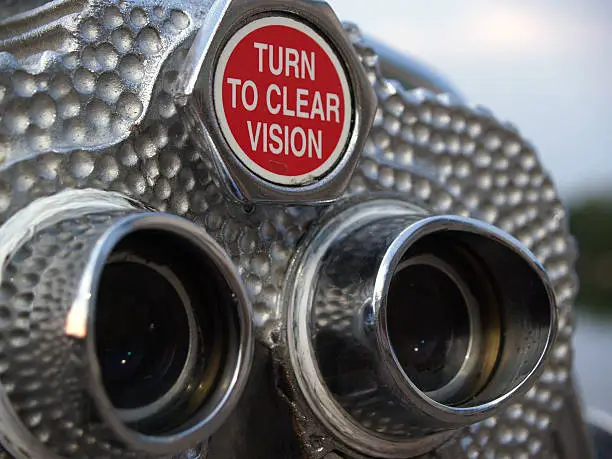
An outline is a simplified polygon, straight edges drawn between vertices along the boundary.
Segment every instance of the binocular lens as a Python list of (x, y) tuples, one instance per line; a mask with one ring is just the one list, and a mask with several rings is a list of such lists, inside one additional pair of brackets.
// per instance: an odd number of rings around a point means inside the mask
[(175, 285), (156, 269), (143, 263), (128, 261), (109, 263), (102, 273), (98, 303), (99, 313), (97, 322), (98, 352), (104, 386), (113, 405), (120, 409), (132, 409), (148, 405), (167, 393), (178, 379), (186, 364), (191, 333), (184, 291), (179, 293), (182, 284)]
[(234, 321), (231, 310), (232, 294), (216, 265), (186, 239), (170, 232), (150, 230), (131, 233), (119, 241), (104, 263), (97, 289), (95, 327), (95, 348), (105, 392), (121, 420), (139, 431), (147, 433), (171, 429), (180, 425), (204, 405), (217, 390), (225, 371), (233, 369), (227, 358), (235, 342)]
[[(29, 359), (26, 366), (11, 365), (11, 371), (17, 369), (20, 390), (13, 393), (1, 416), (19, 441), (10, 443), (16, 456), (37, 458), (174, 457), (207, 440), (224, 422), (238, 401), (248, 379), (253, 353), (251, 305), (241, 280), (226, 252), (197, 225), (174, 215), (137, 209), (118, 196), (86, 191), (69, 194), (72, 207), (61, 201), (41, 202), (31, 211), (34, 216), (43, 208), (60, 208), (39, 230), (37, 226), (28, 240), (15, 250), (19, 256), (10, 258), (11, 276), (22, 277), (34, 269), (25, 262), (34, 257), (41, 261), (34, 267), (39, 271), (19, 307), (41, 310), (31, 318), (33, 339), (22, 344), (42, 356), (38, 359)], [(23, 400), (37, 400), (44, 395), (46, 406), (58, 408), (50, 415), (36, 403), (26, 408)], [(44, 428), (45, 435), (34, 442), (37, 427)], [(37, 423), (22, 422), (36, 414)], [(20, 372), (28, 370), (27, 382)]]
[(423, 263), (410, 264), (405, 262), (398, 269), (391, 282), (387, 299), (387, 307), (389, 336), (397, 358), (407, 376), (424, 393), (441, 390), (459, 375), (466, 360), (471, 339), (470, 319), (471, 307), (459, 286), (450, 274), (435, 266)]

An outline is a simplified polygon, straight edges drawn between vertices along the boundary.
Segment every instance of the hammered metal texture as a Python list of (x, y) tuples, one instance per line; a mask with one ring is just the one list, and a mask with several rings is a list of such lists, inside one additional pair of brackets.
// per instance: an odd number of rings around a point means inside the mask
[[(207, 152), (194, 149), (168, 89), (176, 74), (176, 66), (184, 54), (187, 37), (208, 5), (169, 3), (159, 6), (109, 2), (103, 7), (87, 7), (59, 27), (71, 31), (64, 40), (47, 42), (52, 51), (22, 57), (0, 53), (1, 116), (0, 145), (5, 162), (0, 173), (0, 218), (2, 222), (36, 198), (68, 188), (95, 188), (119, 191), (156, 208), (187, 217), (204, 227), (225, 249), (238, 268), (254, 304), (256, 326), (262, 342), (271, 344), (282, 315), (281, 293), (286, 268), (305, 231), (316, 223), (320, 208), (268, 206), (242, 207), (226, 199)], [(558, 297), (560, 322), (558, 338), (544, 374), (527, 396), (498, 416), (462, 432), (442, 457), (553, 457), (552, 431), (555, 414), (563, 408), (563, 398), (570, 390), (572, 317), (571, 310), (577, 287), (573, 264), (577, 253), (568, 232), (566, 216), (550, 178), (540, 164), (533, 147), (521, 138), (514, 126), (500, 122), (486, 109), (464, 106), (448, 97), (417, 90), (408, 92), (379, 74), (376, 54), (361, 42), (358, 29), (347, 25), (347, 32), (378, 95), (379, 106), (374, 125), (348, 193), (353, 195), (384, 191), (397, 191), (405, 199), (441, 213), (452, 213), (482, 219), (514, 235), (532, 250), (548, 270)], [(29, 51), (32, 33), (23, 33), (1, 43), (5, 50), (9, 42)]]
[[(160, 67), (171, 51), (194, 30), (194, 24), (189, 15), (177, 8), (180, 3), (166, 2), (163, 8), (154, 4), (128, 5), (127, 3), (98, 5), (84, 2), (59, 2), (64, 8), (49, 9), (49, 22), (8, 20), (0, 26), (0, 113), (4, 114), (0, 129), (0, 158), (9, 163), (40, 152), (70, 150), (76, 145), (83, 147), (99, 147), (114, 144), (128, 136), (132, 127), (141, 120), (147, 108), (152, 88)], [(56, 19), (53, 13), (58, 10), (66, 15)]]
[(0, 291), (0, 340), (2, 347), (0, 354), (0, 381), (17, 415), (39, 441), (59, 456), (120, 457), (138, 457), (118, 446), (102, 422), (96, 421), (94, 417), (82, 418), (90, 401), (85, 390), (87, 361), (83, 342), (65, 334), (66, 317), (78, 291), (78, 285), (90, 252), (101, 235), (116, 219), (125, 216), (125, 211), (105, 214), (94, 214), (75, 219), (66, 220), (36, 233), (14, 252), (5, 265)]

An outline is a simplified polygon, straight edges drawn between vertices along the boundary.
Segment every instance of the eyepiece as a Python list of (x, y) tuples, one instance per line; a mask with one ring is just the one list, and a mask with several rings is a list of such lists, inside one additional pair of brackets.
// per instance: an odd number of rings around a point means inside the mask
[(110, 424), (118, 425), (121, 433), (138, 439), (150, 438), (152, 449), (159, 450), (155, 444), (169, 442), (168, 446), (183, 435), (200, 440), (215, 429), (231, 410), (248, 376), (249, 359), (252, 352), (250, 311), (244, 290), (231, 262), (219, 246), (193, 224), (169, 215), (159, 214), (140, 214), (126, 219), (106, 234), (92, 269), (94, 273), (92, 288), (94, 294), (93, 315), (92, 351), (99, 366), (99, 391), (94, 394), (104, 416)]
[(492, 226), (476, 220), (454, 216), (431, 216), (426, 211), (397, 201), (380, 199), (360, 203), (332, 217), (311, 237), (294, 270), (287, 340), (298, 386), (313, 412), (347, 446), (367, 455), (379, 457), (403, 457), (422, 454), (446, 439), (451, 431), (490, 417), (526, 392), (537, 377), (552, 342), (556, 325), (556, 305), (548, 278), (532, 254), (515, 239)]
[[(115, 246), (103, 267), (98, 288), (95, 325), (96, 347), (104, 388), (111, 402), (122, 420), (143, 432), (157, 428), (168, 422), (177, 423), (180, 419), (171, 420), (180, 412), (182, 417), (188, 417), (192, 411), (185, 406), (198, 406), (190, 399), (197, 398), (204, 400), (217, 383), (224, 364), (224, 356), (231, 344), (225, 338), (231, 335), (224, 328), (233, 326), (232, 320), (223, 310), (224, 305), (233, 303), (232, 294), (222, 277), (204, 256), (178, 235), (157, 230), (141, 230), (128, 235)], [(195, 393), (189, 388), (199, 386)]]
[(539, 365), (551, 340), (555, 316), (553, 294), (543, 271), (531, 254), (514, 239), (498, 230), (480, 222), (448, 216), (426, 218), (404, 232), (404, 246), (395, 254), (399, 261), (391, 276), (381, 310), (382, 321), (387, 323), (386, 329), (379, 329), (382, 347), (390, 346), (395, 361), (389, 364), (391, 371), (399, 370), (422, 396), (449, 409), (463, 409), (462, 414), (487, 410), (486, 405), (500, 403), (518, 389)]
[[(2, 288), (11, 294), (0, 297), (0, 308), (13, 312), (14, 322), (5, 324), (9, 330), (20, 327), (17, 311), (27, 312), (28, 328), (20, 342), (4, 339), (4, 344), (13, 346), (0, 375), (0, 382), (7, 391), (5, 408), (0, 408), (0, 418), (7, 430), (5, 446), (29, 457), (105, 457), (109, 454), (144, 457), (176, 456), (203, 442), (223, 423), (236, 404), (248, 379), (253, 352), (251, 307), (240, 277), (223, 249), (200, 228), (188, 221), (169, 214), (145, 212), (118, 195), (99, 192), (77, 191), (36, 201), (2, 227), (21, 230), (22, 238), (6, 236), (15, 246), (2, 272)], [(23, 231), (23, 224), (35, 232)]]

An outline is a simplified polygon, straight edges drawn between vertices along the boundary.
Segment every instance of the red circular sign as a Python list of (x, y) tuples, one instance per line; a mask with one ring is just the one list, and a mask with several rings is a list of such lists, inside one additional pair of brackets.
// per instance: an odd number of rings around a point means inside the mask
[(293, 186), (309, 184), (326, 175), (341, 159), (348, 141), (352, 115), (352, 103), (346, 74), (336, 54), (322, 37), (307, 25), (286, 17), (267, 17), (252, 22), (242, 28), (229, 40), (221, 54), (214, 76), (214, 103), (221, 130), (233, 152), (246, 167), (261, 178), (280, 185)]

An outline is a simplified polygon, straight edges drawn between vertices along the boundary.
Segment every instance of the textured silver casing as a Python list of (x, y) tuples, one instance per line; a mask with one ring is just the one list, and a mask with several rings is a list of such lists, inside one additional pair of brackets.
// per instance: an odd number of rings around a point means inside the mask
[[(3, 19), (0, 25), (0, 221), (4, 222), (36, 199), (73, 188), (116, 191), (154, 209), (180, 215), (200, 225), (221, 245), (238, 269), (254, 309), (254, 323), (258, 340), (253, 369), (243, 398), (226, 423), (209, 439), (207, 459), (299, 458), (346, 458), (345, 447), (304, 408), (303, 400), (291, 398), (283, 368), (287, 363), (283, 349), (277, 348), (287, 309), (283, 287), (290, 262), (306, 233), (316, 230), (322, 213), (334, 211), (321, 206), (265, 204), (244, 207), (230, 196), (209, 147), (195, 146), (172, 92), (179, 72), (193, 40), (211, 8), (212, 1), (107, 1), (63, 0), (24, 13), (30, 3), (11, 4), (6, 11), (21, 14)], [(382, 193), (435, 212), (476, 218), (492, 224), (515, 236), (534, 253), (547, 271), (557, 296), (559, 324), (557, 338), (541, 375), (533, 388), (499, 415), (457, 432), (447, 443), (426, 457), (447, 458), (507, 457), (542, 458), (588, 457), (589, 453), (572, 376), (572, 306), (577, 292), (575, 243), (568, 232), (566, 213), (550, 178), (541, 165), (533, 146), (510, 124), (500, 121), (485, 108), (466, 105), (459, 99), (422, 90), (409, 91), (380, 74), (377, 54), (364, 42), (356, 26), (345, 25), (345, 32), (378, 99), (374, 122), (345, 195), (355, 200)], [(1, 321), (3, 336), (0, 358), (0, 382), (5, 392), (19, 382), (8, 377), (10, 332), (20, 336), (25, 317), (5, 311)], [(10, 426), (2, 425), (2, 441), (15, 452), (28, 451), (11, 432)], [(86, 433), (61, 417), (53, 421), (78, 438)], [(48, 438), (43, 423), (36, 427), (41, 446)], [(85, 451), (78, 449), (66, 457), (89, 457)], [(109, 450), (108, 455), (90, 457), (123, 457), (121, 451)], [(198, 458), (198, 451), (188, 450), (182, 457)], [(24, 280), (38, 285), (39, 277)]]
[[(327, 217), (301, 246), (287, 278), (286, 293), (287, 314), (286, 341), (292, 372), (289, 379), (308, 404), (302, 409), (313, 414), (351, 450), (377, 457), (403, 458), (432, 450), (449, 439), (455, 430), (497, 415), (527, 391), (540, 374), (553, 342), (557, 324), (554, 295), (542, 267), (520, 243), (492, 226), (480, 221), (456, 216), (431, 216), (424, 210), (401, 201), (386, 198), (356, 202)], [(389, 299), (390, 287), (400, 265), (425, 257), (409, 255), (420, 252), (419, 243), (435, 235), (441, 236), (429, 245), (428, 256), (447, 256), (453, 252), (452, 235), (463, 239), (463, 246), (478, 251), (478, 259), (487, 263), (486, 271), (494, 276), (504, 304), (501, 308), (504, 340), (496, 370), (482, 390), (457, 405), (434, 399), (435, 395), (420, 390), (404, 371), (399, 363), (390, 320), (398, 321), (392, 310), (408, 304), (413, 308), (424, 307), (417, 300), (402, 296), (401, 304)], [(482, 278), (470, 288), (480, 299), (481, 308), (477, 315), (483, 317), (495, 302), (483, 299), (487, 281)], [(496, 328), (489, 322), (477, 334), (481, 338)], [(403, 323), (399, 328), (403, 334), (410, 333), (415, 324)], [(464, 264), (455, 271), (468, 278), (469, 268)], [(486, 343), (487, 352), (496, 352), (494, 340)], [(451, 393), (461, 390), (462, 383), (458, 381)], [(479, 360), (473, 347), (471, 361)]]
[[(0, 417), (7, 450), (31, 457), (59, 458), (64, 457), (102, 457), (108, 454), (129, 457), (147, 457), (177, 453), (205, 441), (232, 411), (248, 379), (252, 356), (252, 321), (248, 299), (233, 265), (223, 250), (198, 227), (174, 215), (152, 212), (118, 194), (89, 190), (70, 190), (37, 200), (13, 216), (0, 230), (2, 257), (5, 261), (0, 284), (4, 293), (0, 305), (9, 326), (1, 331), (4, 360), (2, 403)], [(206, 345), (190, 339), (188, 355), (193, 371), (183, 372), (186, 383), (167, 393), (168, 402), (182, 407), (182, 412), (190, 411), (189, 428), (170, 427), (170, 432), (158, 433), (142, 423), (143, 416), (133, 410), (115, 410), (103, 382), (102, 357), (98, 355), (99, 288), (104, 270), (116, 247), (130, 235), (160, 234), (160, 230), (175, 243), (170, 249), (185, 265), (190, 257), (206, 253), (206, 263), (214, 263), (218, 270), (213, 272), (202, 264), (189, 265), (202, 270), (197, 280), (199, 284), (213, 283), (221, 288), (228, 288), (233, 302), (222, 304), (229, 323), (236, 324), (224, 331), (224, 368), (219, 372), (215, 386), (210, 389), (200, 389), (210, 385), (206, 369), (214, 359), (205, 356)], [(193, 305), (191, 314), (198, 333), (206, 333), (201, 323), (215, 320), (211, 308), (206, 309), (206, 305)], [(219, 288), (206, 289), (206, 300), (210, 305), (220, 303)], [(113, 328), (125, 320), (120, 311), (112, 316)], [(128, 418), (139, 419), (138, 428), (125, 426)], [(170, 271), (173, 260), (168, 258), (160, 269)], [(149, 253), (142, 262), (149, 266), (156, 261)], [(157, 254), (165, 248), (159, 245), (163, 240), (155, 236)], [(155, 408), (149, 404), (142, 411), (156, 412)], [(188, 243), (189, 253), (180, 248)]]

